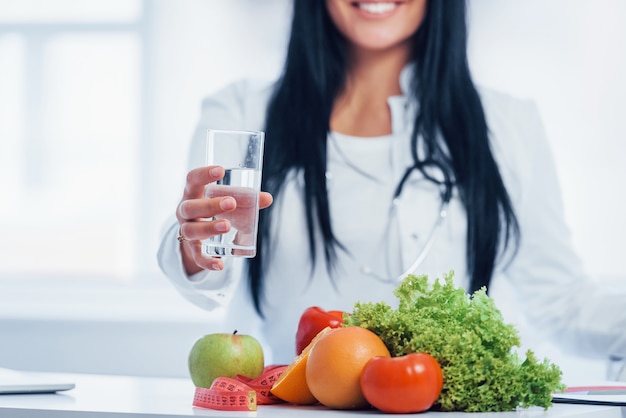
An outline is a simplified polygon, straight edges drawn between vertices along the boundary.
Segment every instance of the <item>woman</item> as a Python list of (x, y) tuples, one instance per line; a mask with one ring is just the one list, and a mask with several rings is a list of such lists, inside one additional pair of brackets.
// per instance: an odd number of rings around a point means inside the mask
[[(267, 340), (274, 362), (287, 363), (293, 359), (296, 325), (304, 308), (315, 305), (328, 309), (351, 310), (355, 301), (394, 301), (393, 290), (406, 273), (427, 274), (434, 279), (453, 269), (456, 284), (472, 291), (485, 285), (502, 309), (511, 308), (505, 297), (512, 292), (540, 331), (586, 354), (607, 356), (626, 354), (626, 313), (620, 308), (626, 301), (624, 285), (606, 292), (583, 275), (580, 261), (572, 249), (563, 216), (553, 161), (534, 105), (473, 86), (467, 63), (465, 9), (464, 1), (406, 0), (393, 2), (340, 0), (295, 0), (291, 36), (283, 74), (275, 84), (241, 81), (207, 98), (192, 149), (191, 169), (176, 220), (165, 236), (158, 256), (163, 270), (190, 300), (208, 309), (228, 305), (227, 317), (241, 332), (255, 317), (261, 328), (257, 332)], [(233, 198), (203, 199), (204, 186), (224, 175), (221, 167), (202, 167), (205, 130), (209, 128), (266, 130), (266, 139), (262, 201), (258, 256), (252, 260), (203, 258), (200, 253), (200, 240), (229, 229), (227, 221), (197, 222), (235, 207)]]

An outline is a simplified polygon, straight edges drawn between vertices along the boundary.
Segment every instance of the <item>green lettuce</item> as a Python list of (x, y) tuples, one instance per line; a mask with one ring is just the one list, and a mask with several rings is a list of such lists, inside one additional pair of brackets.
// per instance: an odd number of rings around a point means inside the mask
[(547, 359), (539, 361), (531, 350), (527, 351), (524, 360), (515, 352), (514, 347), (520, 347), (520, 338), (515, 326), (505, 323), (499, 310), (483, 288), (471, 295), (454, 285), (452, 272), (442, 280), (437, 279), (431, 285), (427, 276), (408, 275), (393, 293), (399, 300), (399, 308), (393, 309), (384, 302), (355, 303), (353, 314), (344, 318), (345, 325), (356, 325), (369, 329), (381, 337), (394, 357), (416, 352), (429, 353), (438, 360), (443, 370), (444, 385), (436, 405), (443, 411), (488, 412), (513, 410), (519, 407), (538, 406), (548, 408), (551, 404), (551, 393), (562, 390), (566, 387), (561, 383), (562, 371)]

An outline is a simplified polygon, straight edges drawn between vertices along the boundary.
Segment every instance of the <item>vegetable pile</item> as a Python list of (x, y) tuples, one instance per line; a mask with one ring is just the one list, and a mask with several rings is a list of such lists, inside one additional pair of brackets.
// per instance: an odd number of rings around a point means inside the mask
[(526, 359), (521, 359), (512, 348), (520, 346), (520, 337), (514, 326), (504, 322), (501, 314), (484, 288), (470, 295), (453, 284), (453, 272), (430, 284), (427, 276), (408, 275), (393, 293), (399, 300), (399, 308), (393, 309), (384, 302), (355, 303), (353, 314), (344, 316), (344, 325), (357, 325), (371, 330), (385, 342), (392, 356), (400, 356), (412, 353), (428, 353), (437, 359), (443, 371), (444, 384), (436, 405), (443, 411), (491, 412), (512, 410), (518, 407), (540, 406), (547, 409), (551, 404), (551, 393), (563, 390), (564, 386), (561, 382), (561, 370), (546, 359), (539, 361), (531, 350), (526, 351)]

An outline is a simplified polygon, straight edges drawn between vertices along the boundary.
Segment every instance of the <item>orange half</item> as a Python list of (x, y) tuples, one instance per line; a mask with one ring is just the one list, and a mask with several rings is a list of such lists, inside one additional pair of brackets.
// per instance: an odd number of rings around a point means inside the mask
[(285, 402), (302, 405), (307, 405), (314, 404), (318, 402), (309, 389), (306, 379), (306, 365), (310, 352), (312, 348), (322, 335), (331, 330), (328, 326), (318, 333), (309, 344), (288, 366), (279, 377), (270, 390), (271, 393)]

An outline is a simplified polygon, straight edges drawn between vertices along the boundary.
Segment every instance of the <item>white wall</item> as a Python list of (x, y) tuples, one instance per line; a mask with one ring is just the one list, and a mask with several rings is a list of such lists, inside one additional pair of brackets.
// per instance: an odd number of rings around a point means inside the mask
[(201, 99), (208, 94), (230, 82), (243, 77), (274, 78), (280, 72), (291, 5), (290, 0), (235, 0), (223, 1), (187, 0), (183, 2), (168, 0), (155, 0), (150, 2), (153, 8), (153, 23), (150, 48), (153, 60), (150, 66), (152, 73), (150, 92), (153, 96), (150, 123), (151, 136), (155, 145), (155, 164), (164, 167), (155, 179), (156, 191), (154, 217), (156, 221), (172, 214), (181, 195), (187, 167), (187, 148), (199, 116)]
[(626, 126), (623, 121), (626, 114), (626, 29), (623, 23), (626, 18), (626, 3), (621, 0), (471, 0), (470, 59), (477, 81), (517, 95), (535, 99), (542, 113), (548, 136), (552, 143), (562, 184), (567, 218), (572, 228), (574, 243), (584, 260), (589, 273), (598, 278), (626, 277), (626, 270), (623, 265), (624, 247), (620, 238), (626, 234), (626, 194), (624, 186), (626, 175), (622, 162), (626, 149)]
[[(182, 298), (160, 273), (140, 277), (133, 283), (120, 283), (105, 277), (74, 278), (44, 277), (30, 281), (26, 284), (11, 280), (0, 281), (0, 366), (27, 370), (173, 376), (187, 376), (187, 355), (196, 338), (211, 332), (230, 332), (215, 322), (219, 315), (198, 309)], [(274, 78), (280, 69), (290, 2), (283, 0), (147, 0), (149, 24), (145, 55), (148, 60), (141, 82), (145, 83), (148, 105), (146, 110), (148, 157), (142, 161), (154, 174), (143, 182), (139, 198), (145, 199), (143, 216), (149, 218), (152, 228), (143, 232), (140, 240), (156, 271), (156, 255), (161, 226), (174, 212), (184, 184), (188, 144), (198, 116), (202, 97), (228, 82), (253, 73), (260, 77)], [(25, 257), (35, 263), (40, 261), (29, 252)]]

